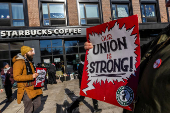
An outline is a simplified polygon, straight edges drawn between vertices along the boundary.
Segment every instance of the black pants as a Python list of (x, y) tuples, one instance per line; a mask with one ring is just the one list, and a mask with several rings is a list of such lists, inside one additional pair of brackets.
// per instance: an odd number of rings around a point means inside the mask
[(44, 88), (47, 89), (47, 79), (45, 77)]
[(57, 82), (56, 83), (56, 78), (55, 73), (51, 72), (49, 72), (48, 75), (49, 76), (48, 81), (49, 84), (56, 84)]
[(8, 100), (9, 99), (12, 97), (12, 85), (5, 85), (4, 88), (5, 88), (5, 92)]
[[(80, 96), (80, 97), (76, 99), (77, 100), (73, 102), (70, 107), (70, 111), (71, 111), (80, 105), (78, 104), (85, 99), (85, 96)], [(98, 108), (98, 101), (94, 99), (92, 99), (94, 108), (96, 111)]]
[(41, 95), (39, 95), (36, 97), (32, 99), (29, 98), (26, 92), (25, 92), (23, 97), (24, 109), (24, 113), (32, 113), (38, 109), (40, 107), (41, 103)]

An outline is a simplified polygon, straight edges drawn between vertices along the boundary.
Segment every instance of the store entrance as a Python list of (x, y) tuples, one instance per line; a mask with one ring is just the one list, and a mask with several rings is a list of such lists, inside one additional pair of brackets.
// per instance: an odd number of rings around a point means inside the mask
[(64, 72), (62, 73), (67, 73), (72, 74), (77, 73), (78, 67), (78, 65), (80, 61), (80, 54), (85, 54), (86, 51), (84, 49), (84, 42), (87, 40), (84, 38), (80, 38), (82, 39), (73, 38), (75, 39), (63, 39), (45, 40), (40, 40), (41, 59), (41, 63), (49, 64), (53, 63), (57, 64), (56, 65), (57, 72), (58, 71), (62, 70), (63, 72), (63, 66), (64, 68)]

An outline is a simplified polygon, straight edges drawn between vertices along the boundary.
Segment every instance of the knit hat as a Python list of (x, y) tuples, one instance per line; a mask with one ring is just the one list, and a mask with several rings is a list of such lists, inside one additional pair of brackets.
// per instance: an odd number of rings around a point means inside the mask
[(4, 67), (9, 64), (7, 62), (3, 62), (3, 67)]
[(23, 56), (28, 52), (33, 49), (28, 46), (22, 46), (21, 49), (21, 55), (23, 55)]

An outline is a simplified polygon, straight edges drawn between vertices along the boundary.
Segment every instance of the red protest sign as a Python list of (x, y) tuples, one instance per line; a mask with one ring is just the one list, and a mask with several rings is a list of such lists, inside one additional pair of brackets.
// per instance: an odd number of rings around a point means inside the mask
[(86, 55), (83, 73), (82, 81), (81, 86), (80, 95), (85, 96), (102, 101), (121, 107), (128, 110), (133, 110), (133, 102), (135, 98), (137, 89), (139, 75), (140, 55), (140, 48), (139, 33), (138, 18), (136, 14), (132, 16), (116, 20), (96, 26), (87, 29), (87, 40), (93, 44), (93, 49), (87, 50)]
[(40, 74), (38, 76), (35, 80), (34, 83), (34, 87), (43, 87), (44, 86), (45, 78), (47, 71), (47, 69), (45, 68), (38, 68), (37, 66), (36, 71), (36, 72)]

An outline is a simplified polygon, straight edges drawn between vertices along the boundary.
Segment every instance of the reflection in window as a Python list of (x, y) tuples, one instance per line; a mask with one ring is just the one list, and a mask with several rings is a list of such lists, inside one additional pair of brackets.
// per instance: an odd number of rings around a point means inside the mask
[(98, 5), (85, 5), (86, 7), (86, 17), (89, 18), (99, 18)]
[(9, 7), (8, 3), (0, 3), (0, 18), (3, 19), (9, 19), (10, 18), (9, 11)]
[(2, 51), (6, 50), (9, 50), (9, 46), (8, 43), (0, 43), (0, 50), (4, 50)]
[(9, 51), (0, 51), (0, 59), (9, 59)]
[(129, 10), (128, 5), (121, 5), (113, 4), (112, 7), (112, 13), (113, 19), (123, 18), (124, 17), (128, 17), (129, 15)]
[(58, 47), (56, 48), (52, 48), (53, 54), (53, 55), (62, 54), (63, 54), (63, 48), (62, 47)]
[(11, 18), (10, 14), (9, 13), (9, 7), (8, 3), (0, 3), (0, 26), (11, 26), (10, 18)]
[(77, 70), (78, 68), (77, 69), (77, 65), (79, 62), (79, 58), (78, 54), (74, 54), (76, 55), (68, 55), (66, 56), (67, 66), (67, 72), (70, 72), (71, 73)]
[(45, 26), (54, 25), (65, 25), (66, 23), (65, 12), (64, 7), (64, 3), (56, 4), (58, 3), (52, 4), (48, 3), (44, 3), (42, 4), (43, 16), (43, 23)]
[(45, 48), (48, 47), (46, 48), (51, 47), (51, 40), (41, 40), (40, 43), (40, 48)]
[(142, 21), (143, 23), (148, 22), (157, 22), (157, 20), (155, 10), (155, 5), (141, 5), (142, 13)]
[(66, 54), (78, 53), (78, 47), (68, 47), (70, 48), (65, 48), (66, 52)]
[(126, 5), (117, 5), (118, 15), (118, 17), (121, 17), (119, 18), (124, 17), (128, 17), (129, 15), (128, 6)]
[(52, 55), (51, 50), (51, 48), (41, 48), (41, 55)]
[(11, 51), (11, 58), (12, 58), (18, 54), (19, 52), (20, 54), (20, 50), (14, 50), (16, 51)]
[(24, 26), (25, 25), (24, 22), (24, 17), (23, 8), (23, 4), (21, 3), (14, 3), (10, 4), (12, 5), (12, 12), (13, 22), (13, 26)]
[(62, 46), (62, 39), (57, 39), (55, 40), (51, 40), (52, 42), (52, 47), (55, 47)]
[(10, 49), (13, 50), (20, 50), (20, 48), (24, 45), (23, 42), (11, 42), (10, 45)]
[(79, 48), (79, 53), (85, 53), (86, 51), (84, 48), (84, 46), (80, 47)]
[(100, 24), (99, 10), (98, 5), (99, 4), (79, 4), (80, 12), (79, 16), (80, 14), (80, 21), (81, 25), (88, 24)]
[(78, 46), (78, 44), (77, 40), (73, 41), (75, 40), (71, 41), (65, 41), (65, 47), (72, 46)]
[[(17, 26), (25, 26), (24, 19), (23, 4), (21, 3), (10, 3), (12, 4), (4, 3), (0, 3), (0, 26), (12, 26), (10, 25)], [(13, 13), (8, 13), (11, 12)], [(11, 22), (12, 20), (12, 24)]]
[(49, 4), (50, 12), (50, 17), (53, 18), (64, 18), (65, 17), (64, 14), (64, 4)]

